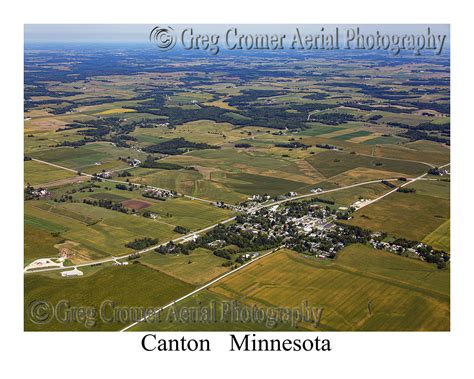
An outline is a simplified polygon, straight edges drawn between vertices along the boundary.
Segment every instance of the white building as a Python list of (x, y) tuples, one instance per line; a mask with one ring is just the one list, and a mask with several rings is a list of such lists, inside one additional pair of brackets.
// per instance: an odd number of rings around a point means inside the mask
[(61, 274), (62, 277), (66, 277), (81, 276), (83, 275), (83, 272), (79, 270), (76, 267), (72, 270), (66, 271), (62, 271)]

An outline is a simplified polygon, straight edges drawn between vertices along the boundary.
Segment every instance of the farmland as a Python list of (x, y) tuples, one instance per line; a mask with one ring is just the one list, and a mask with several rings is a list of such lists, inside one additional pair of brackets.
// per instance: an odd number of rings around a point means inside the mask
[[(54, 304), (64, 299), (68, 300), (68, 307), (80, 306), (92, 308), (99, 312), (101, 305), (106, 301), (113, 302), (116, 308), (128, 306), (156, 308), (192, 290), (194, 287), (179, 280), (140, 264), (123, 267), (112, 267), (102, 268), (98, 271), (92, 268), (90, 273), (82, 278), (74, 278), (62, 279), (41, 274), (28, 276), (25, 280), (25, 305), (40, 298)], [(105, 322), (100, 318), (98, 313), (89, 319), (91, 324), (86, 326), (86, 322), (53, 322), (47, 325), (47, 330), (116, 330), (123, 324), (118, 321), (114, 322)], [(25, 329), (32, 330), (44, 330), (44, 326), (32, 324), (25, 316)], [(112, 319), (112, 312), (108, 310), (105, 319)], [(149, 283), (154, 283), (151, 288)]]
[[(345, 249), (333, 263), (321, 262), (307, 257), (303, 257), (289, 250), (283, 250), (258, 262), (239, 273), (224, 279), (204, 293), (183, 304), (218, 302), (235, 299), (244, 304), (264, 307), (279, 306), (295, 307), (306, 301), (313, 305), (324, 309), (319, 328), (306, 324), (297, 325), (299, 330), (390, 330), (395, 331), (418, 330), (449, 330), (449, 272), (440, 272), (434, 267), (405, 258), (374, 250), (361, 245), (354, 245)], [(181, 325), (173, 325), (165, 322), (157, 325), (142, 323), (134, 330), (168, 330), (181, 329)], [(210, 327), (219, 330), (246, 330), (247, 325), (238, 323), (228, 323), (224, 322)], [(196, 323), (190, 330), (206, 330), (210, 328), (209, 324)], [(265, 325), (252, 325), (252, 328), (265, 330)]]
[[(274, 330), (450, 330), (450, 77), (449, 56), (417, 57), (401, 56), (388, 60), (377, 52), (370, 56), (328, 51), (324, 58), (314, 54), (265, 55), (244, 53), (245, 60), (227, 56), (162, 55), (157, 59), (155, 50), (113, 47), (81, 50), (71, 46), (25, 49), (24, 174), (24, 236), (25, 314), (30, 303), (41, 298), (52, 303), (67, 298), (74, 305), (97, 307), (106, 299), (123, 306), (161, 307), (204, 285), (213, 284), (184, 300), (179, 306), (216, 303), (237, 301), (247, 306), (298, 307), (304, 300), (324, 309), (321, 323), (276, 324)], [(222, 321), (211, 324), (162, 322), (158, 325), (138, 324), (132, 330), (269, 330), (263, 323)], [(77, 323), (37, 325), (25, 317), (25, 330), (121, 330), (132, 322), (95, 323), (89, 327)], [(280, 250), (262, 258), (263, 253), (285, 246)]]
[[(422, 240), (449, 220), (450, 215), (449, 200), (445, 198), (434, 195), (427, 195), (421, 190), (414, 193), (396, 193), (372, 205), (369, 205), (358, 212), (348, 223), (373, 230), (377, 230), (386, 232), (398, 237), (420, 241)], [(440, 192), (440, 188), (449, 195), (449, 183), (443, 182), (437, 182), (436, 186), (428, 182), (418, 182), (415, 188), (429, 188), (435, 186)], [(449, 236), (449, 223), (438, 232), (444, 230)], [(432, 241), (440, 236), (433, 235), (430, 239)]]

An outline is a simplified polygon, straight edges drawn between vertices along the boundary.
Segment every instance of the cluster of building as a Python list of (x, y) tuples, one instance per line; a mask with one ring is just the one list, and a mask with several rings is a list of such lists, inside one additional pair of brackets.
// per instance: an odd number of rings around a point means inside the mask
[(358, 200), (350, 207), (354, 208), (354, 210), (357, 210), (371, 203), (373, 201), (369, 199), (367, 199), (362, 198)]
[(168, 198), (176, 197), (176, 193), (173, 191), (162, 189), (153, 188), (149, 188), (144, 191), (143, 196), (146, 197), (160, 200), (164, 200)]
[(259, 203), (262, 203), (267, 201), (270, 200), (271, 197), (269, 195), (265, 194), (257, 194), (259, 195), (254, 195), (248, 198), (248, 200)]
[(406, 253), (417, 256), (423, 259), (427, 252), (430, 253), (436, 253), (436, 251), (428, 245), (421, 242), (414, 243), (408, 246), (402, 242), (399, 242), (396, 240), (392, 242), (382, 241), (378, 239), (380, 233), (373, 233), (374, 237), (369, 240), (369, 243), (373, 248), (390, 252), (398, 254)]
[(338, 227), (335, 222), (336, 216), (329, 208), (325, 208), (313, 203), (305, 213), (294, 215), (287, 206), (277, 205), (270, 208), (264, 208), (252, 212), (244, 221), (236, 225), (237, 230), (249, 233), (258, 234), (265, 233), (268, 239), (280, 238), (288, 247), (293, 247), (300, 246), (301, 250), (308, 251), (315, 255), (322, 257), (334, 257), (336, 252), (345, 246), (342, 242), (337, 242), (333, 243), (334, 237), (342, 227)]
[(428, 174), (433, 175), (439, 176), (450, 175), (450, 171), (447, 169), (433, 168), (428, 171)]
[(24, 194), (25, 200), (38, 199), (46, 197), (50, 195), (50, 192), (44, 188), (38, 187), (40, 188), (34, 188), (33, 186), (27, 185), (24, 190)]
[(139, 164), (143, 163), (138, 159), (131, 159), (127, 161), (128, 165), (132, 167), (137, 167), (141, 165)]
[(236, 209), (240, 210), (240, 209), (236, 207), (225, 203), (226, 202), (220, 201), (215, 201), (217, 202), (212, 202), (211, 204), (216, 207), (223, 209)]
[(112, 173), (109, 171), (102, 171), (102, 172), (94, 174), (95, 177), (103, 179), (108, 179), (112, 178)]

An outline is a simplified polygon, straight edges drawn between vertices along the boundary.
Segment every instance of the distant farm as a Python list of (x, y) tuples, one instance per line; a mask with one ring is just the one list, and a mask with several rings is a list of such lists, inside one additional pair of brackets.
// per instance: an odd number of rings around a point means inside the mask
[(241, 61), (225, 57), (175, 55), (157, 57), (154, 50), (117, 49), (79, 50), (66, 46), (51, 50), (25, 50), (24, 186), (25, 190), (24, 222), (25, 330), (266, 330), (266, 325), (225, 322), (202, 324), (97, 322), (92, 325), (52, 323), (37, 325), (27, 318), (27, 305), (39, 298), (53, 302), (68, 298), (72, 304), (98, 306), (110, 298), (122, 306), (167, 307), (236, 300), (247, 305), (290, 307), (307, 301), (324, 308), (320, 325), (275, 326), (276, 330), (450, 330), (450, 62), (444, 56), (424, 58), (351, 55), (351, 61), (336, 53), (319, 57), (248, 55)]

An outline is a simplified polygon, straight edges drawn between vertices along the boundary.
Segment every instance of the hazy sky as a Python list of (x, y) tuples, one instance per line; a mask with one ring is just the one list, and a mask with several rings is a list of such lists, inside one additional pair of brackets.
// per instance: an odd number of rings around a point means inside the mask
[[(134, 24), (27, 24), (25, 28), (25, 43), (40, 42), (140, 42), (147, 43), (151, 29), (158, 25)], [(343, 24), (337, 25), (333, 24), (321, 25), (251, 25), (240, 24), (212, 25), (192, 25), (160, 24), (160, 26), (172, 26), (177, 32), (191, 26), (196, 32), (205, 33), (224, 33), (229, 27), (238, 27), (239, 32), (252, 33), (256, 32), (263, 33), (275, 33), (282, 34), (294, 32), (296, 26), (302, 31), (309, 33), (319, 33), (323, 25), (329, 33), (334, 27), (347, 28), (360, 26), (361, 32), (370, 33), (378, 30), (382, 33), (411, 34), (426, 33), (427, 27), (431, 28), (432, 33), (448, 35), (447, 44), (449, 40), (449, 25), (434, 24), (430, 25), (375, 25), (369, 24), (351, 25)]]

